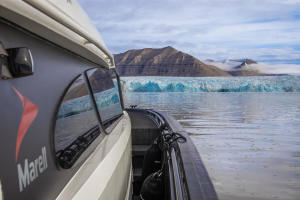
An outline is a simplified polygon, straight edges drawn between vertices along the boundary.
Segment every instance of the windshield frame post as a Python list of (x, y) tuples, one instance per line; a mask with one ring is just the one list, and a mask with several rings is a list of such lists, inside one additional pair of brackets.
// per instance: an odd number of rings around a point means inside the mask
[(118, 86), (119, 94), (121, 105), (121, 106), (124, 112), (125, 106), (124, 108), (123, 94), (122, 90), (121, 85), (120, 77), (116, 69), (117, 68), (112, 68), (112, 72), (113, 71), (115, 72)]
[(91, 99), (92, 103), (96, 113), (96, 115), (98, 119), (99, 126), (101, 131), (102, 132), (107, 135), (109, 135), (109, 134), (105, 129), (104, 124), (102, 122), (101, 116), (100, 116), (98, 108), (96, 102), (92, 89), (92, 88), (89, 81), (87, 71), (91, 70), (89, 69), (87, 70), (85, 70), (83, 74), (84, 74), (85, 81), (88, 91), (90, 95), (89, 95)]

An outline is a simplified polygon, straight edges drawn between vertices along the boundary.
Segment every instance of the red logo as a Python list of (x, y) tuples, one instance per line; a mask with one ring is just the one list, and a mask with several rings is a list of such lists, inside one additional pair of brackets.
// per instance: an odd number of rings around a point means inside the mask
[(19, 125), (16, 143), (16, 163), (18, 159), (19, 150), (23, 139), (27, 131), (32, 123), (35, 119), (38, 113), (38, 106), (37, 106), (30, 101), (30, 100), (23, 96), (22, 95), (16, 88), (12, 86), (13, 89), (16, 93), (22, 102), (23, 110), (21, 121)]

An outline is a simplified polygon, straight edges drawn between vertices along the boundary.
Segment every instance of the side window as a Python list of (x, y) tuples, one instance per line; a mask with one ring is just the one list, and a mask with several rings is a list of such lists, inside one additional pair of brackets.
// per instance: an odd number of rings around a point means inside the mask
[(96, 69), (92, 69), (88, 71), (87, 70), (87, 75), (96, 103), (102, 123), (105, 125), (110, 124), (108, 123), (112, 121), (121, 115), (122, 115), (123, 111), (121, 106), (117, 82), (114, 82), (113, 79), (112, 75), (109, 70), (98, 68)]
[(81, 74), (70, 86), (65, 94), (61, 103), (56, 117), (56, 121), (54, 137), (56, 156), (58, 162), (62, 168), (71, 168), (78, 159), (82, 160), (86, 158), (82, 158), (81, 154), (87, 149), (96, 138), (100, 135), (100, 131), (98, 122), (95, 111), (84, 80)]

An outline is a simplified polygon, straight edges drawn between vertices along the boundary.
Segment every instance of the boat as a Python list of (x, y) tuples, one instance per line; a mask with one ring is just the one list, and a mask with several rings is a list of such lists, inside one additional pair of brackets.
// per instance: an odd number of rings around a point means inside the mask
[(120, 78), (115, 67), (113, 56), (105, 45), (100, 35), (78, 3), (74, 0), (0, 0), (0, 118), (1, 122), (0, 147), (0, 199), (100, 199), (104, 200), (125, 199), (207, 199), (211, 200), (218, 199), (216, 192), (198, 152), (188, 135), (177, 121), (166, 113), (150, 109), (141, 109), (135, 105), (124, 107)]

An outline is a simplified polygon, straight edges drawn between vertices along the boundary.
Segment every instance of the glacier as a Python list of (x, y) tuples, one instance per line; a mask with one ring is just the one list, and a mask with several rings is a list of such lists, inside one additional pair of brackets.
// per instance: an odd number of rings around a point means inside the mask
[(300, 76), (293, 76), (287, 75), (285, 76), (263, 76), (241, 77), (159, 77), (155, 76), (125, 77), (121, 77), (122, 87), (123, 92), (300, 92)]

